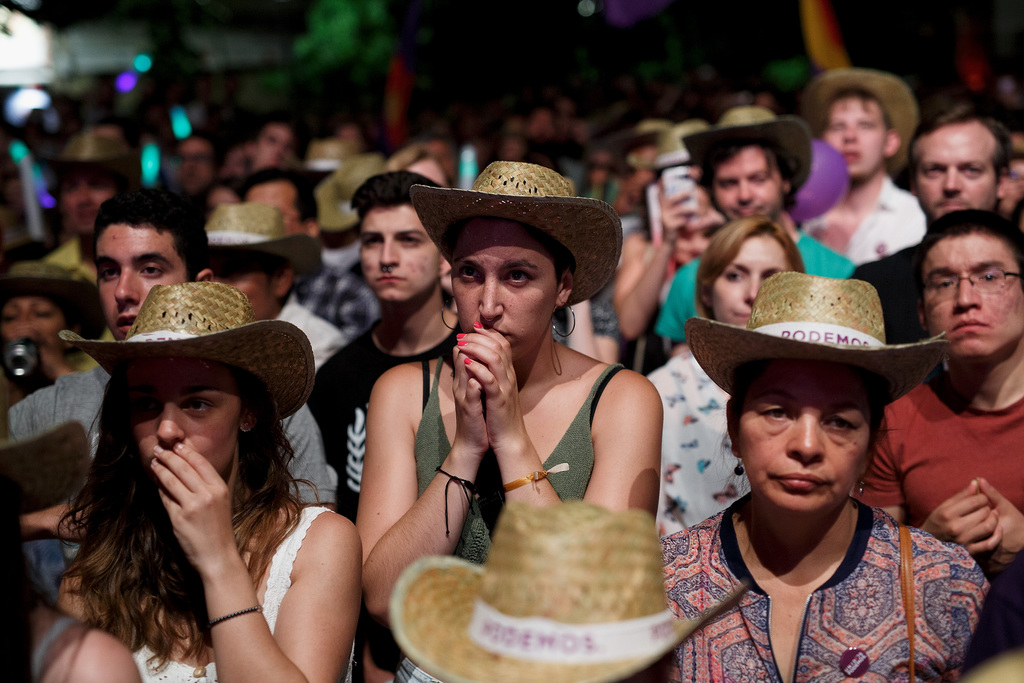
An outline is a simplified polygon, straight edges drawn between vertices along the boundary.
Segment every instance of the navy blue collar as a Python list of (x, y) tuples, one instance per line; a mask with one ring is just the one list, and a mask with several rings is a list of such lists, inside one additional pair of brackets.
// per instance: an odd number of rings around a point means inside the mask
[[(751, 585), (751, 590), (763, 594), (767, 594), (758, 585), (750, 573), (740, 551), (732, 516), (750, 501), (749, 493), (733, 503), (724, 513), (720, 528), (721, 543), (726, 562), (731, 572), (740, 580), (746, 580)], [(844, 581), (860, 563), (866, 550), (873, 524), (873, 512), (871, 507), (858, 502), (858, 516), (854, 535), (843, 561), (829, 580), (819, 586), (816, 590), (829, 588)]]

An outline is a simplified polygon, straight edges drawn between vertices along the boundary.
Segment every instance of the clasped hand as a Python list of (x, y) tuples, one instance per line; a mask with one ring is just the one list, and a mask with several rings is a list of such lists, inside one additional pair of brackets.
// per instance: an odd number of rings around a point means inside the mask
[(1024, 546), (1024, 515), (994, 487), (982, 477), (971, 481), (968, 486), (939, 505), (926, 519), (922, 528), (941, 540), (963, 545), (978, 561), (989, 575), (996, 574), (1003, 570)]
[(517, 381), (511, 358), (511, 349), (507, 340), (497, 331), (479, 326), (474, 332), (461, 335), (453, 352), (454, 373), (453, 390), (456, 407), (456, 431), (453, 451), (458, 447), (464, 448), (480, 459), (491, 448), (499, 458), (503, 452), (520, 452), (525, 444), (526, 432), (519, 401)]

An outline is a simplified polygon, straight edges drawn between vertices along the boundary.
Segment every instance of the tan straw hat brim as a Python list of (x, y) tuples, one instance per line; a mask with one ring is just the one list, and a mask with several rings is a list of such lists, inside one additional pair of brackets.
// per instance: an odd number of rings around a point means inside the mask
[(909, 145), (919, 120), (919, 107), (912, 91), (902, 79), (888, 72), (859, 68), (829, 70), (820, 74), (808, 84), (803, 97), (803, 111), (814, 135), (820, 137), (828, 125), (829, 111), (836, 95), (845, 91), (863, 90), (877, 98), (900, 137), (900, 146), (896, 154), (885, 161), (889, 174), (897, 173), (906, 165)]
[(0, 277), (0, 306), (13, 297), (24, 296), (39, 296), (51, 298), (58, 306), (65, 307), (79, 317), (82, 329), (82, 335), (87, 338), (96, 338), (103, 334), (106, 324), (96, 286), (83, 280), (76, 280), (71, 277), (61, 278), (9, 275)]
[(795, 116), (780, 116), (774, 119), (743, 125), (717, 126), (685, 136), (682, 141), (690, 155), (692, 162), (696, 165), (703, 165), (709, 151), (721, 142), (764, 141), (771, 143), (778, 153), (787, 159), (793, 172), (792, 184), (794, 191), (804, 184), (809, 174), (812, 160), (811, 133), (805, 121)]
[(217, 231), (211, 231), (207, 234), (210, 239), (209, 250), (213, 251), (230, 252), (257, 252), (279, 257), (289, 262), (296, 275), (305, 275), (318, 271), (322, 265), (320, 244), (318, 240), (308, 235), (291, 235), (284, 237), (257, 242), (234, 244), (216, 244)]
[(567, 303), (572, 304), (590, 299), (610, 280), (618, 264), (622, 243), (621, 224), (618, 216), (608, 204), (595, 199), (561, 196), (516, 196), (477, 191), (414, 185), (410, 192), (412, 202), (426, 230), (447, 261), (451, 262), (453, 256), (445, 234), (457, 222), (476, 217), (490, 217), (506, 219), (528, 225), (545, 233), (567, 248), (576, 260), (572, 291)]
[(448, 683), (600, 683), (617, 681), (652, 665), (721, 609), (699, 621), (677, 621), (673, 623), (676, 633), (671, 643), (649, 656), (599, 664), (569, 665), (530, 662), (493, 653), (481, 648), (468, 637), (468, 629), (485, 570), (482, 566), (451, 557), (428, 557), (416, 561), (399, 577), (390, 600), (390, 615), (393, 634), (404, 654), (424, 671)]
[(310, 343), (304, 333), (291, 323), (276, 320), (256, 322), (225, 330), (191, 338), (159, 341), (89, 341), (68, 330), (60, 332), (61, 338), (86, 352), (109, 372), (123, 362), (145, 358), (194, 358), (218, 362), (245, 370), (261, 380), (275, 399), (280, 417), (287, 417), (301, 408), (312, 390), (314, 381), (314, 362)]
[(137, 190), (141, 185), (141, 166), (140, 155), (133, 153), (127, 153), (106, 159), (86, 160), (56, 158), (48, 159), (47, 163), (58, 178), (62, 177), (79, 170), (91, 171), (96, 170), (103, 171), (122, 178), (125, 182), (127, 191)]
[(826, 361), (860, 367), (887, 380), (889, 387), (889, 400), (894, 401), (907, 393), (923, 381), (942, 359), (948, 344), (944, 338), (936, 337), (922, 342), (874, 347), (857, 347), (838, 344), (817, 343), (783, 338), (749, 329), (700, 318), (690, 318), (685, 325), (686, 339), (696, 360), (714, 382), (728, 393), (732, 393), (736, 369), (749, 362), (777, 359), (793, 359)]
[(21, 514), (50, 507), (62, 503), (79, 490), (85, 479), (91, 462), (87, 437), (83, 427), (78, 421), (70, 421), (29, 439), (16, 442), (9, 442), (0, 446), (0, 474), (16, 482), (21, 489)]

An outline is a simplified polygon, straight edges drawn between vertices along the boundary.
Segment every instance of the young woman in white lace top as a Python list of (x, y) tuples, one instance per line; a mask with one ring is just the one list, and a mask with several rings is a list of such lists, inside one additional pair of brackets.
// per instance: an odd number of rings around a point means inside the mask
[(351, 522), (323, 508), (302, 508), (286, 465), (292, 454), (279, 420), (301, 407), (313, 385), (313, 363), (309, 343), (298, 328), (280, 321), (253, 322), (252, 310), (243, 294), (229, 286), (211, 282), (153, 287), (125, 342), (89, 342), (67, 332), (64, 337), (90, 354), (112, 374), (100, 418), (100, 441), (89, 479), (63, 522), (84, 540), (62, 588), (61, 606), (77, 617), (120, 638), (133, 650), (144, 680), (209, 682), (214, 681), (335, 681), (346, 674), (360, 601), (360, 543)]

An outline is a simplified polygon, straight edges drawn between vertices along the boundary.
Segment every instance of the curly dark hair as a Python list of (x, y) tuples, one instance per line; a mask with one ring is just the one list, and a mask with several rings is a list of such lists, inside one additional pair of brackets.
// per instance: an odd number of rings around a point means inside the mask
[(183, 261), (190, 281), (194, 281), (199, 272), (209, 267), (209, 250), (204, 217), (190, 200), (181, 195), (158, 189), (143, 189), (138, 191), (116, 195), (101, 204), (96, 219), (93, 246), (95, 252), (97, 242), (107, 227), (114, 224), (123, 224), (138, 228), (150, 227), (160, 233), (167, 231), (172, 234), (175, 249)]

